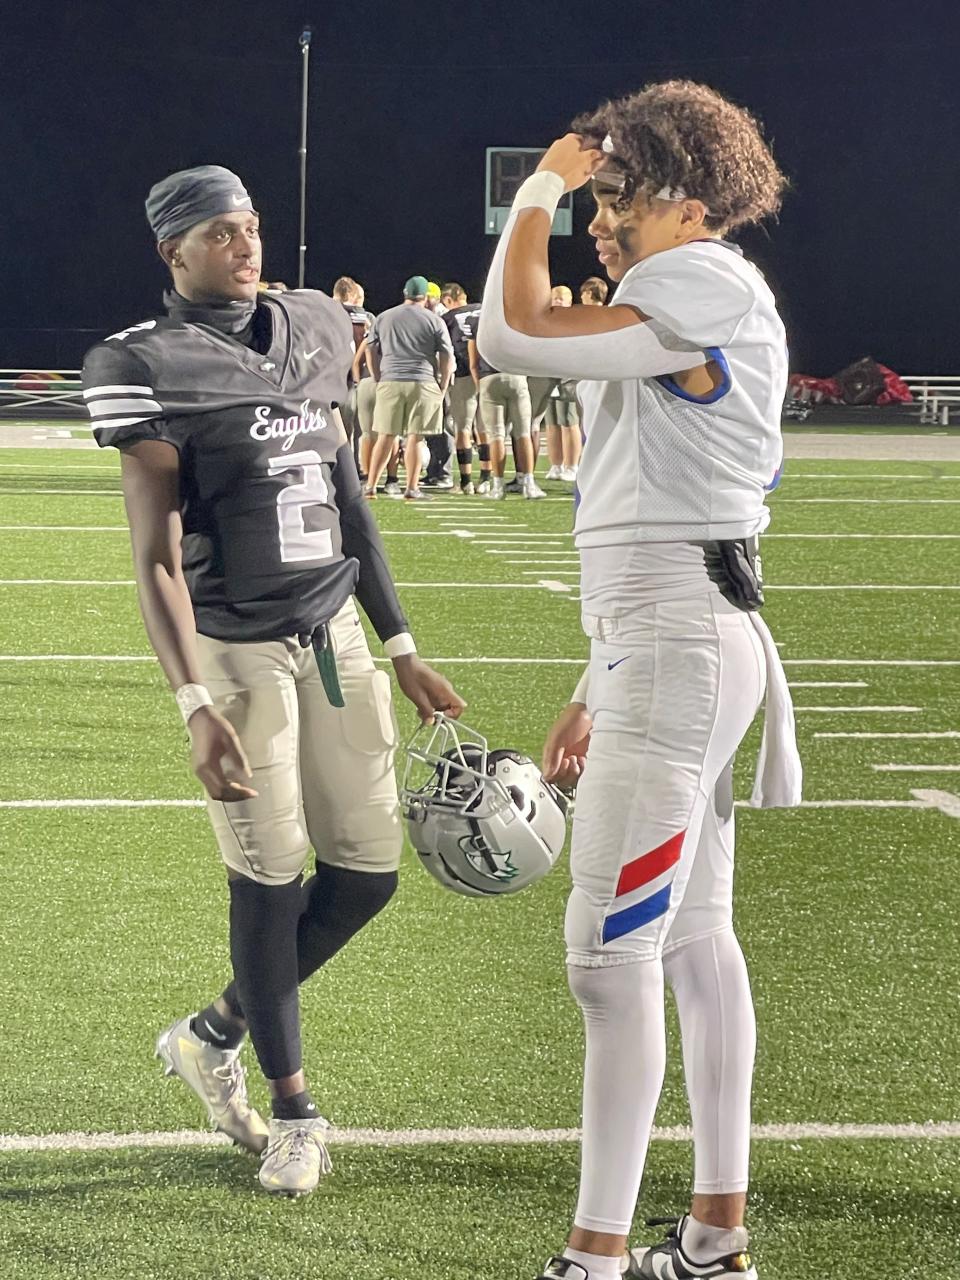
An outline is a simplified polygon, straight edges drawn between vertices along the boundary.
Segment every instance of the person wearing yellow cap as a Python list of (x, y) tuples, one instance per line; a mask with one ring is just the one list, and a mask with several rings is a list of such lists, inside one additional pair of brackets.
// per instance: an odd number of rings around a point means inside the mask
[(447, 308), (442, 301), (442, 293), (440, 285), (433, 281), (429, 281), (427, 287), (427, 308), (438, 316), (442, 316), (446, 312)]

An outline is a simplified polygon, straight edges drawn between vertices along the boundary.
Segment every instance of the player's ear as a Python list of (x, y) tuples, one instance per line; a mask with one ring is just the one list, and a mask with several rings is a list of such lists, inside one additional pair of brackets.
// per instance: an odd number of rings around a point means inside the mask
[(694, 199), (688, 199), (683, 201), (681, 208), (681, 225), (686, 229), (692, 226), (698, 228), (702, 226), (707, 215), (707, 208), (702, 201)]
[(157, 252), (168, 268), (172, 269), (181, 265), (180, 252), (180, 242), (178, 238), (174, 239), (164, 240), (157, 243)]

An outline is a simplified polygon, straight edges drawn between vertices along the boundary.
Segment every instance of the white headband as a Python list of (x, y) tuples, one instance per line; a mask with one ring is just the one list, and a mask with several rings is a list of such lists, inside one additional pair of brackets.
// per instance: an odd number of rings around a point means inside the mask
[[(679, 187), (673, 188), (668, 186), (664, 186), (655, 194), (655, 198), (666, 200), (672, 202), (682, 202), (688, 198), (688, 193)], [(605, 154), (614, 155), (614, 145), (610, 134), (607, 134), (601, 144), (601, 149)], [(710, 210), (705, 208), (706, 215), (710, 215)]]

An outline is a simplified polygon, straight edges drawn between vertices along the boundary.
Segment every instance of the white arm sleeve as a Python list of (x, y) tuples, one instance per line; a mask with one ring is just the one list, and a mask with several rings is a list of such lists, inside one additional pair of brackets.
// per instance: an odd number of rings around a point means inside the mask
[[(520, 210), (532, 205), (524, 200), (525, 183), (520, 188), (513, 209), (501, 236), (486, 283), (477, 338), (480, 354), (493, 368), (508, 373), (593, 381), (622, 381), (663, 375), (701, 366), (708, 360), (702, 350), (672, 350), (662, 344), (653, 327), (643, 322), (606, 333), (557, 337), (535, 337), (511, 328), (505, 320), (503, 300), (505, 259)], [(546, 175), (535, 174), (527, 183)]]

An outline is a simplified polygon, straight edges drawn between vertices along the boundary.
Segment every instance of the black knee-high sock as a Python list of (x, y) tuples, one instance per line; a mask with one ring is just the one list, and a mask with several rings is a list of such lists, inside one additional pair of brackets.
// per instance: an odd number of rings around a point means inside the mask
[(480, 463), (481, 477), (489, 479), (491, 470), (490, 453), (490, 447), (489, 443), (479, 443), (477, 447), (477, 452)]
[(470, 478), (472, 471), (473, 450), (471, 446), (470, 448), (460, 449), (456, 450), (459, 472), (461, 477), (461, 481), (465, 483)]
[(252, 1041), (266, 1079), (280, 1079), (296, 1073), (302, 1066), (298, 989), (298, 923), (302, 906), (302, 887), (299, 879), (284, 885), (266, 885), (243, 878), (230, 880), (230, 939), (237, 1000), (248, 1023)]
[[(316, 874), (305, 883), (300, 893), (300, 914), (297, 929), (298, 980), (301, 984), (336, 953), (388, 904), (398, 885), (398, 872), (379, 873), (356, 871), (318, 864)], [(244, 1006), (235, 977), (222, 995), (236, 1018), (245, 1017)]]

